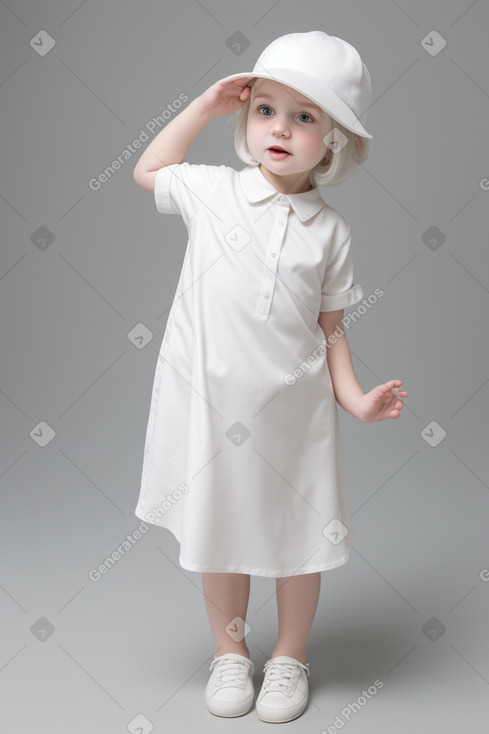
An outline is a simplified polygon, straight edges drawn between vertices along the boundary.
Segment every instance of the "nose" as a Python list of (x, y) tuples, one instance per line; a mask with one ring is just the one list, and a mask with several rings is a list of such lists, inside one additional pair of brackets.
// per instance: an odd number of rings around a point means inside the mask
[(276, 135), (287, 137), (290, 135), (290, 131), (289, 126), (285, 117), (283, 116), (277, 116), (274, 120), (272, 127), (272, 133)]

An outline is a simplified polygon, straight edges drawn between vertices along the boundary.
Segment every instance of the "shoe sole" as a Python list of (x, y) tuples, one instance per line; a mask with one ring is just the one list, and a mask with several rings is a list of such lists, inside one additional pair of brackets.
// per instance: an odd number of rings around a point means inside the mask
[(269, 723), (284, 723), (293, 720), (297, 718), (304, 712), (307, 707), (307, 701), (305, 706), (299, 710), (296, 710), (292, 716), (290, 711), (286, 712), (266, 712), (260, 711), (258, 705), (256, 708), (258, 718), (262, 721)]
[(206, 697), (206, 702), (209, 712), (217, 716), (233, 718), (234, 717), (238, 717), (248, 713), (252, 706), (254, 698), (254, 694), (252, 694), (250, 698), (245, 700), (239, 704), (224, 704), (221, 702), (215, 701)]

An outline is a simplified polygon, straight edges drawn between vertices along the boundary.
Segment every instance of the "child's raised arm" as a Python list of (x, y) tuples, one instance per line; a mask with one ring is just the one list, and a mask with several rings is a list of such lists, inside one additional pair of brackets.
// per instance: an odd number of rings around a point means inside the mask
[(159, 169), (170, 164), (183, 162), (186, 154), (191, 144), (196, 137), (209, 122), (216, 117), (227, 115), (237, 111), (243, 105), (251, 91), (246, 85), (251, 77), (244, 77), (237, 80), (232, 80), (225, 83), (218, 81), (193, 101), (156, 136), (143, 153), (133, 171), (133, 177), (137, 184), (150, 193), (154, 193), (154, 189), (156, 174)]

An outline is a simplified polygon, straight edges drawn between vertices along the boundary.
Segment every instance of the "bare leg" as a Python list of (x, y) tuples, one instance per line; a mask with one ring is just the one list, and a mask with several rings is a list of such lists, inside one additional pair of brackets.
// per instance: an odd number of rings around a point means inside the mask
[(271, 657), (283, 655), (292, 657), (306, 664), (306, 643), (316, 611), (320, 593), (321, 572), (276, 579), (279, 634), (278, 640)]
[[(215, 644), (214, 657), (230, 652), (240, 654), (250, 658), (250, 654), (245, 639), (239, 640), (239, 624), (243, 626), (246, 618), (250, 589), (250, 578), (249, 574), (229, 573), (202, 573), (202, 585), (208, 617)], [(236, 617), (240, 617), (243, 621), (237, 623), (238, 631), (231, 636), (225, 629)]]

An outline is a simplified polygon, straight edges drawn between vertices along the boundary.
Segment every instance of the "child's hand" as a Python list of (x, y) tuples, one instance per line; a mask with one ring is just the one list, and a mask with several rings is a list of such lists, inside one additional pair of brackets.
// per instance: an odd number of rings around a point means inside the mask
[(254, 77), (243, 77), (241, 78), (225, 82), (218, 81), (210, 87), (199, 97), (199, 101), (207, 114), (211, 117), (217, 117), (231, 114), (240, 109), (243, 105), (251, 92), (251, 88), (247, 86), (248, 82)]
[[(402, 381), (398, 380), (392, 380), (376, 387), (366, 394), (359, 396), (356, 405), (355, 415), (361, 422), (374, 422), (389, 418), (395, 419), (399, 417), (400, 411), (404, 404), (391, 392), (392, 388), (398, 388), (402, 385)], [(398, 395), (403, 398), (408, 396), (408, 392), (399, 390)]]

